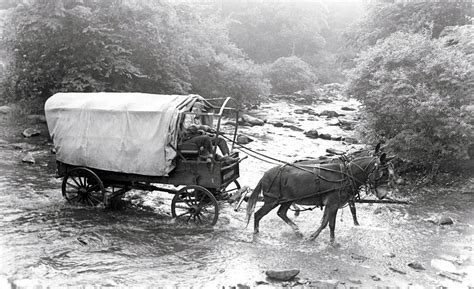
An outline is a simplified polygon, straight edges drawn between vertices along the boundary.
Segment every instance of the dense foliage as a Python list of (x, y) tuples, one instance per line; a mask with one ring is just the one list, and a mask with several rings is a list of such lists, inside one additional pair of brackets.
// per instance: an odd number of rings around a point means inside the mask
[(321, 30), (328, 25), (326, 20), (327, 10), (325, 6), (320, 3), (308, 2), (266, 2), (262, 1), (261, 3), (256, 2), (249, 5), (243, 2), (236, 7), (227, 8), (230, 19), (232, 19), (230, 27), (230, 36), (233, 42), (245, 52), (250, 58), (259, 63), (271, 63), (281, 57), (297, 56), (301, 57), (307, 55), (311, 55), (321, 50), (325, 44), (325, 40), (321, 35)]
[(424, 33), (428, 35), (432, 38), (438, 38), (445, 27), (457, 25), (465, 25), (470, 23), (470, 11), (467, 7), (468, 3), (451, 1), (447, 2), (441, 1), (422, 1), (424, 2), (401, 3), (393, 3), (375, 2), (368, 6), (368, 10), (364, 17), (351, 29), (347, 30), (347, 35), (351, 44), (362, 48), (368, 46), (374, 45), (378, 40), (382, 40), (389, 36), (393, 33), (399, 31), (403, 32)]
[[(147, 1), (67, 1), (38, 0), (29, 5), (17, 5), (10, 18), (10, 26), (5, 35), (5, 43), (13, 59), (8, 69), (4, 97), (10, 100), (42, 101), (57, 91), (136, 91), (158, 93), (182, 93), (199, 92), (206, 96), (234, 96), (244, 101), (268, 92), (268, 86), (257, 66), (245, 59), (239, 49), (229, 41), (226, 26), (215, 18), (204, 18), (185, 5), (172, 5), (165, 2)], [(204, 67), (213, 67), (217, 64), (218, 69), (205, 71)], [(253, 73), (247, 75), (242, 72), (250, 68)]]
[(398, 32), (361, 54), (357, 60), (357, 66), (350, 72), (347, 92), (361, 101), (364, 106), (362, 132), (369, 139), (385, 139), (389, 148), (403, 158), (410, 161), (415, 165), (425, 167), (432, 167), (444, 162), (455, 162), (466, 157), (468, 146), (474, 137), (472, 117), (472, 84), (473, 63), (468, 61), (466, 54), (456, 47), (447, 45), (445, 39), (433, 40), (423, 35)]
[(271, 84), (273, 93), (284, 94), (290, 94), (299, 90), (311, 89), (315, 83), (316, 78), (315, 74), (311, 71), (311, 67), (305, 62), (296, 56), (284, 57), (278, 59), (269, 66), (267, 74)]

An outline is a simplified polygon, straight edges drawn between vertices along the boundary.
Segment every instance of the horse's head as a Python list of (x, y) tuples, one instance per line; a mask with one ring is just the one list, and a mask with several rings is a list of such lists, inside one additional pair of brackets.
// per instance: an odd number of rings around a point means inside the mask
[(373, 160), (372, 164), (369, 169), (370, 171), (368, 175), (367, 182), (368, 187), (372, 190), (379, 199), (386, 197), (391, 191), (391, 185), (390, 183), (393, 178), (394, 172), (393, 167), (387, 158), (386, 154), (382, 152), (382, 154), (378, 159), (377, 157)]
[(379, 156), (371, 156), (358, 158), (349, 163), (351, 173), (359, 185), (366, 185), (368, 189), (380, 199), (386, 197), (390, 192), (391, 182), (394, 174), (392, 166), (384, 152)]

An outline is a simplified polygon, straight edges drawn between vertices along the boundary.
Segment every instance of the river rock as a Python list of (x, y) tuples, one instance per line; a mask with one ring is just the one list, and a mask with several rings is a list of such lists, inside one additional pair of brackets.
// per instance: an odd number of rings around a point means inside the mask
[(331, 140), (336, 141), (341, 141), (342, 139), (342, 137), (340, 136), (331, 136)]
[(294, 131), (303, 131), (305, 130), (297, 126), (293, 125), (288, 125), (290, 124), (286, 125), (287, 124), (283, 125), (284, 128), (288, 128)]
[(247, 136), (243, 135), (239, 135), (241, 134), (238, 135), (236, 140), (238, 144), (247, 144), (254, 141), (254, 140)]
[(331, 140), (331, 135), (326, 133), (321, 133), (323, 134), (319, 134), (319, 138), (327, 140)]
[(247, 125), (248, 124), (252, 126), (263, 126), (265, 122), (262, 120), (258, 118), (251, 116), (247, 114), (243, 114), (239, 119), (239, 123), (243, 125)]
[(32, 154), (32, 153), (28, 152), (22, 159), (22, 162), (27, 163), (34, 164), (35, 162), (35, 160)]
[(416, 261), (409, 263), (408, 266), (416, 270), (426, 270), (424, 266), (420, 263)]
[(354, 111), (357, 109), (345, 106), (341, 108), (341, 110), (348, 111)]
[(290, 270), (280, 270), (282, 271), (274, 270), (268, 270), (264, 273), (270, 278), (275, 279), (281, 281), (288, 281), (292, 279), (297, 276), (300, 272), (300, 270), (294, 269)]
[(454, 222), (452, 218), (448, 216), (442, 215), (444, 216), (441, 216), (438, 220), (438, 225), (450, 225), (454, 224)]
[(389, 267), (390, 270), (397, 273), (404, 275), (406, 274), (406, 272), (394, 267)]
[(371, 279), (375, 281), (380, 281), (381, 279), (381, 278), (375, 275), (370, 275)]
[(31, 114), (33, 115), (28, 115), (27, 118), (28, 120), (37, 122), (41, 123), (45, 123), (46, 121), (46, 117), (44, 115), (38, 114)]
[(362, 284), (362, 281), (359, 279), (355, 279), (349, 278), (348, 281), (354, 284)]
[(12, 112), (13, 109), (11, 107), (7, 106), (0, 106), (0, 114), (7, 114), (11, 112)]
[(268, 123), (271, 124), (276, 127), (283, 127), (284, 125), (284, 123), (279, 121), (272, 121)]
[(357, 144), (360, 142), (357, 139), (349, 137), (346, 137), (342, 140), (345, 141), (346, 143), (353, 144)]
[(312, 129), (312, 130), (304, 132), (304, 133), (306, 137), (315, 139), (318, 138), (319, 134), (317, 130), (316, 129)]
[(319, 116), (327, 116), (329, 118), (336, 117), (340, 116), (337, 112), (329, 110), (325, 110), (319, 114), (321, 115)]
[(395, 254), (390, 252), (389, 253), (385, 253), (382, 255), (383, 257), (394, 258), (395, 256)]
[(331, 279), (329, 280), (315, 280), (309, 281), (306, 285), (310, 286), (310, 288), (337, 288), (340, 282), (341, 281)]
[(455, 273), (458, 271), (455, 265), (452, 263), (448, 261), (439, 259), (432, 259), (430, 264), (431, 266), (432, 267), (440, 271), (450, 272), (451, 273)]
[(34, 128), (28, 128), (26, 129), (22, 132), (22, 134), (23, 136), (28, 138), (31, 137), (40, 135), (40, 131)]

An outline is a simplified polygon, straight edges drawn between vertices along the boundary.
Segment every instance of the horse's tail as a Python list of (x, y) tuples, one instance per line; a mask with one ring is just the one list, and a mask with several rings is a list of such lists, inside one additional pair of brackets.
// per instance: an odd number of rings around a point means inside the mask
[(247, 227), (250, 221), (250, 219), (254, 211), (258, 197), (261, 191), (262, 187), (262, 182), (263, 178), (262, 178), (254, 189), (250, 196), (248, 200), (247, 207), (247, 223), (246, 227)]

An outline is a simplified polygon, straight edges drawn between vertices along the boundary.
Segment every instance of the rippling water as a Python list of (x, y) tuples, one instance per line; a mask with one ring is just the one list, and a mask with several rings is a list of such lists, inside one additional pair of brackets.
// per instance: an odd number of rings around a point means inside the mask
[[(150, 193), (134, 191), (127, 195), (128, 202), (124, 209), (116, 211), (69, 206), (61, 196), (59, 180), (54, 178), (55, 169), (54, 156), (50, 154), (44, 138), (26, 140), (11, 137), (0, 149), (0, 287), (30, 287), (38, 285), (55, 287), (88, 285), (107, 286), (170, 286), (187, 287), (232, 286), (243, 284), (254, 286), (259, 282), (271, 282), (265, 279), (265, 270), (284, 269), (300, 269), (300, 281), (334, 279), (343, 282), (342, 286), (356, 286), (355, 281), (360, 280), (364, 286), (391, 285), (407, 286), (411, 284), (432, 287), (438, 285), (458, 286), (473, 284), (473, 194), (447, 190), (435, 198), (421, 197), (411, 206), (358, 204), (360, 227), (354, 227), (348, 208), (339, 212), (336, 227), (337, 248), (329, 246), (329, 233), (327, 228), (314, 243), (297, 238), (289, 227), (272, 212), (261, 221), (261, 233), (257, 239), (253, 237), (251, 226), (247, 229), (244, 211), (234, 212), (232, 205), (221, 203), (219, 221), (215, 227), (204, 229), (177, 223), (170, 216), (171, 195), (159, 192)], [(292, 159), (307, 156), (316, 150), (319, 154), (336, 142), (308, 140), (300, 133), (267, 126), (248, 131), (261, 141), (254, 143), (254, 148), (271, 155)], [(270, 165), (250, 158), (241, 164), (241, 184), (252, 186)], [(431, 259), (462, 260), (458, 266), (460, 283), (437, 275), (438, 270), (430, 266)], [(296, 222), (306, 237), (316, 229), (323, 214), (318, 210), (301, 213)], [(25, 152), (11, 143), (29, 143), (37, 162), (33, 165), (24, 164), (19, 161)], [(429, 223), (425, 219), (445, 212), (455, 220), (455, 225), (442, 227)], [(426, 270), (417, 272), (406, 265), (414, 260), (423, 264)], [(382, 207), (380, 214), (373, 214), (377, 207)], [(395, 257), (385, 257), (385, 253), (393, 253)], [(394, 272), (391, 268), (398, 269), (406, 274)]]

